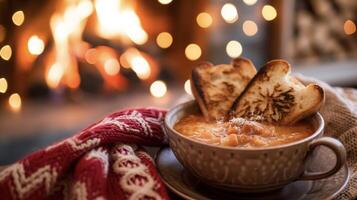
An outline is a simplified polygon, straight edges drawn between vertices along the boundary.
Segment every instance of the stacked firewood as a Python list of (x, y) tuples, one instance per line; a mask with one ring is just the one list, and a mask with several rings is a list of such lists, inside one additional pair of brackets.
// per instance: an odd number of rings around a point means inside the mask
[(346, 20), (350, 20), (355, 23), (357, 22), (357, 1), (345, 0), (329, 0), (325, 1), (315, 0), (305, 0), (301, 1), (296, 1), (296, 13), (294, 23), (294, 29), (293, 44), (291, 50), (292, 55), (295, 59), (309, 61), (318, 61), (328, 59), (344, 59), (353, 57), (357, 57), (357, 32), (349, 35), (344, 31), (344, 24)]

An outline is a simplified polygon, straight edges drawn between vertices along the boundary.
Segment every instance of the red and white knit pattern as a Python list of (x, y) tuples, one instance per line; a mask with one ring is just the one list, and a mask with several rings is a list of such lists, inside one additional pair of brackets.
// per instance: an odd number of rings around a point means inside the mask
[(100, 200), (107, 199), (150, 199), (155, 200), (168, 199), (165, 188), (156, 171), (151, 157), (139, 145), (159, 146), (165, 144), (167, 140), (162, 127), (165, 111), (154, 109), (135, 109), (114, 113), (70, 138), (29, 155), (6, 169), (0, 172), (0, 193), (1, 199), (92, 199)]

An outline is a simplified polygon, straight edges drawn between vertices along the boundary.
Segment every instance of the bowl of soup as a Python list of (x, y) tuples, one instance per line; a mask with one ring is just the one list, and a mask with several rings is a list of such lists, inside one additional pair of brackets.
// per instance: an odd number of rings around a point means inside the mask
[[(325, 178), (337, 172), (344, 165), (346, 158), (346, 151), (344, 147), (338, 140), (328, 137), (323, 137), (324, 120), (319, 112), (292, 125), (282, 126), (251, 121), (240, 118), (234, 118), (226, 121), (222, 120), (207, 121), (202, 115), (195, 101), (191, 101), (172, 108), (165, 116), (165, 127), (169, 140), (169, 144), (179, 162), (193, 175), (200, 179), (205, 183), (220, 188), (247, 192), (266, 191), (280, 188), (289, 183), (300, 179), (311, 180)], [(311, 173), (305, 171), (305, 163), (310, 154), (320, 145), (324, 145), (332, 150), (336, 156), (336, 163), (331, 165), (331, 170), (324, 172), (317, 172)]]

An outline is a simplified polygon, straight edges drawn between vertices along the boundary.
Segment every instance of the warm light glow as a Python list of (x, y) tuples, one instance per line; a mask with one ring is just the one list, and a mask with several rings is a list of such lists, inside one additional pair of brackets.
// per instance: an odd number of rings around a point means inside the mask
[(173, 41), (173, 39), (170, 33), (166, 32), (163, 32), (161, 33), (157, 36), (156, 41), (159, 47), (163, 48), (167, 48), (170, 47)]
[(229, 57), (234, 58), (238, 57), (242, 54), (242, 50), (243, 52), (242, 46), (238, 41), (232, 40), (233, 41), (229, 41), (226, 46), (226, 51)]
[(56, 63), (52, 65), (49, 70), (46, 77), (46, 81), (47, 85), (51, 88), (57, 88), (59, 84), (64, 73), (64, 69), (58, 64)]
[(243, 0), (243, 1), (245, 4), (250, 6), (255, 4), (257, 1), (258, 0)]
[(7, 80), (4, 78), (0, 78), (0, 93), (6, 93), (8, 86)]
[(186, 80), (184, 84), (184, 89), (187, 94), (192, 95), (191, 87), (190, 82), (190, 80)]
[(23, 11), (16, 11), (12, 16), (12, 20), (15, 25), (20, 26), (23, 24), (25, 18), (24, 13)]
[(5, 38), (6, 34), (6, 30), (4, 26), (0, 25), (0, 42), (2, 42)]
[(211, 15), (210, 14), (206, 12), (203, 12), (201, 13), (197, 16), (196, 21), (199, 26), (203, 28), (207, 28), (212, 25), (213, 20)]
[(36, 35), (32, 36), (31, 36), (28, 41), (28, 48), (29, 52), (33, 55), (39, 55), (43, 52), (44, 48), (44, 44), (43, 40), (42, 40)]
[(134, 48), (130, 48), (125, 52), (122, 55), (120, 59), (121, 61), (121, 63), (126, 63), (129, 65), (123, 65), (123, 67), (127, 68), (131, 68), (136, 74), (140, 79), (147, 79), (150, 77), (151, 73), (151, 68), (148, 61), (144, 58), (138, 50)]
[(104, 64), (104, 68), (105, 72), (109, 75), (113, 75), (111, 76), (118, 74), (120, 70), (120, 66), (118, 60), (114, 58), (109, 58), (111, 59), (106, 60)]
[(349, 20), (346, 20), (344, 23), (344, 30), (345, 34), (350, 35), (356, 32), (356, 25), (353, 21)]
[(9, 102), (8, 100), (11, 109), (12, 111), (17, 112), (21, 109), (21, 104), (22, 104), (20, 95), (17, 93), (12, 94), (9, 98)]
[(11, 58), (12, 54), (12, 50), (10, 46), (8, 45), (3, 46), (0, 50), (0, 57), (5, 60), (9, 60)]
[(159, 80), (154, 82), (153, 82), (150, 87), (150, 91), (153, 96), (159, 98), (159, 97), (163, 97), (166, 93), (167, 91), (167, 87), (165, 83), (163, 81)]
[(192, 60), (196, 60), (200, 58), (202, 51), (201, 53), (201, 48), (197, 44), (191, 43), (193, 44), (189, 44), (185, 49), (185, 54), (188, 59), (194, 61)]
[(238, 19), (238, 13), (236, 8), (233, 4), (229, 3), (228, 3), (224, 4), (224, 5), (221, 10), (221, 14), (224, 20), (228, 23), (233, 23), (237, 21)]
[(173, 0), (158, 0), (159, 3), (166, 5), (166, 4), (170, 4)]
[(110, 39), (115, 38), (119, 36), (129, 38), (133, 42), (137, 44), (141, 45), (147, 42), (148, 38), (146, 31), (142, 28), (141, 23), (139, 18), (133, 9), (129, 6), (124, 7), (122, 1), (118, 0), (95, 0), (95, 7), (98, 19), (98, 32), (102, 37)]
[(265, 20), (270, 21), (274, 20), (277, 16), (277, 12), (275, 8), (273, 6), (269, 5), (265, 5), (262, 9), (262, 15)]
[(243, 25), (243, 32), (248, 36), (253, 36), (257, 33), (258, 29), (258, 28), (255, 22), (250, 20), (248, 20), (244, 22)]
[(95, 64), (97, 59), (97, 50), (93, 48), (89, 49), (88, 49), (85, 54), (84, 56), (86, 61), (90, 64)]

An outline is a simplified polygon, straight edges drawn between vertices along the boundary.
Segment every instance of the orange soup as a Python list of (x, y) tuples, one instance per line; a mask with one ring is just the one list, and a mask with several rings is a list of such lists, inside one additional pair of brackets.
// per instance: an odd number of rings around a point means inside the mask
[(280, 126), (264, 124), (239, 118), (236, 118), (226, 122), (220, 121), (206, 121), (202, 115), (197, 114), (195, 115), (189, 115), (184, 117), (175, 124), (174, 129), (183, 135), (202, 142), (219, 146), (242, 147), (252, 148), (257, 147), (266, 147), (279, 145), (293, 142), (310, 136), (314, 131), (313, 125), (305, 121), (298, 122), (290, 126)]

